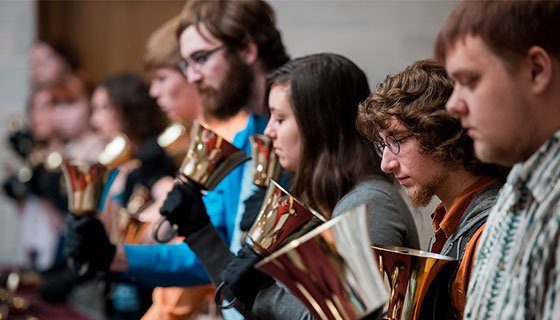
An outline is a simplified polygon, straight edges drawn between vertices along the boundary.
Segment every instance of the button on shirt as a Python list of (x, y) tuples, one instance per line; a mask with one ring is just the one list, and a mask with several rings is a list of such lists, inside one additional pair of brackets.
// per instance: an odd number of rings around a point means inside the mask
[(465, 319), (557, 319), (560, 312), (560, 247), (558, 242), (560, 235), (560, 131), (558, 131), (535, 153), (525, 162), (516, 165), (509, 174), (506, 185), (502, 189), (488, 219), (486, 228), (483, 233), (468, 292)]

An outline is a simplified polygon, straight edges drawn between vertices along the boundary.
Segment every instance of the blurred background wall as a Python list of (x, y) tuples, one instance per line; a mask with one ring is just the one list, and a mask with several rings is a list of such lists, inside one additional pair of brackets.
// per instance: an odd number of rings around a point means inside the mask
[[(126, 70), (142, 71), (141, 64), (142, 49), (148, 36), (155, 28), (180, 11), (184, 1), (120, 1), (116, 0), (100, 1), (59, 1), (5, 0), (0, 2), (0, 124), (0, 154), (1, 176), (6, 175), (8, 163), (18, 164), (5, 143), (8, 119), (13, 115), (23, 116), (28, 87), (27, 51), (35, 38), (57, 41), (63, 40), (73, 47), (82, 63), (81, 74), (93, 82), (98, 81), (115, 72)], [(293, 57), (320, 52), (333, 52), (346, 55), (366, 71), (372, 88), (389, 73), (397, 72), (414, 60), (431, 57), (433, 42), (439, 28), (456, 3), (455, 1), (397, 1), (318, 0), (314, 1), (274, 0), (270, 3), (275, 8), (286, 46)], [(18, 218), (10, 199), (0, 195), (0, 263), (18, 263), (21, 258), (18, 243)], [(426, 244), (431, 231), (429, 210), (415, 216), (422, 233), (422, 242)]]

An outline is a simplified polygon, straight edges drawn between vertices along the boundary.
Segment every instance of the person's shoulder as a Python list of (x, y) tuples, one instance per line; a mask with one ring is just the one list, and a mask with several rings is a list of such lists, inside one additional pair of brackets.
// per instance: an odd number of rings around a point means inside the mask
[(391, 181), (381, 176), (371, 176), (359, 182), (346, 194), (338, 202), (334, 210), (334, 215), (339, 214), (352, 209), (362, 204), (371, 205), (377, 207), (391, 205), (405, 210), (406, 206), (397, 189)]

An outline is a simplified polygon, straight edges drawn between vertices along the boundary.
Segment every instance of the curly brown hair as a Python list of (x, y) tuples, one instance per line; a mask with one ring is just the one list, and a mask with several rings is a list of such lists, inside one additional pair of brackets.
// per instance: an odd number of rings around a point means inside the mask
[(481, 174), (497, 176), (502, 176), (503, 172), (493, 165), (482, 164), (474, 155), (473, 142), (467, 135), (459, 120), (446, 111), (445, 105), (453, 91), (453, 83), (442, 66), (433, 60), (420, 60), (407, 67), (403, 72), (387, 76), (385, 80), (379, 83), (375, 91), (360, 105), (356, 125), (358, 132), (367, 139), (372, 142), (381, 140), (379, 133), (389, 127), (391, 119), (395, 118), (414, 134), (416, 139), (422, 147), (422, 151), (432, 156), (436, 161), (446, 164), (462, 164), (465, 169), (477, 175)]

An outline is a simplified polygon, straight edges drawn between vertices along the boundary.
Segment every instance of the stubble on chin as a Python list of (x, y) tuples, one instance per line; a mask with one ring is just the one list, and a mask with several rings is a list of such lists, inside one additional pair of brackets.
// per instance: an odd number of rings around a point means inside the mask
[(424, 185), (420, 185), (413, 193), (409, 195), (410, 203), (415, 207), (426, 207), (431, 201), (436, 194), (436, 190), (449, 179), (449, 176), (445, 174), (440, 175), (436, 176), (428, 183)]

